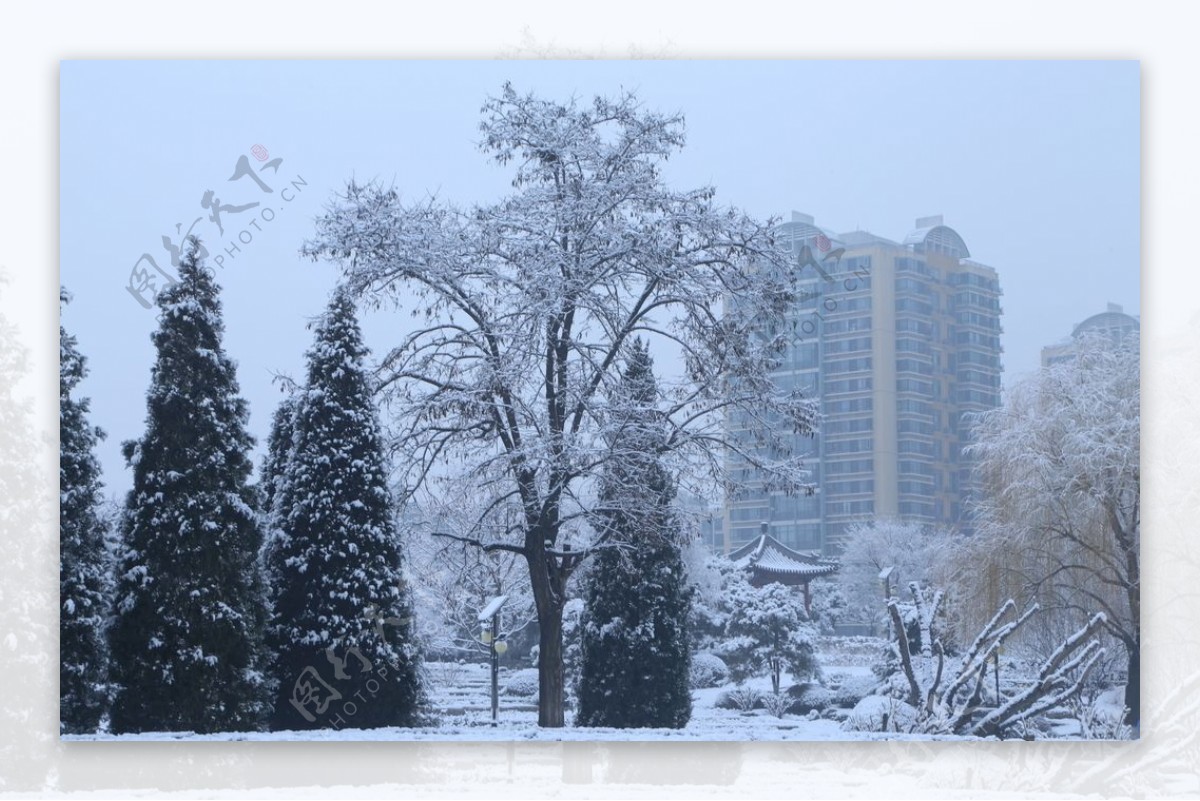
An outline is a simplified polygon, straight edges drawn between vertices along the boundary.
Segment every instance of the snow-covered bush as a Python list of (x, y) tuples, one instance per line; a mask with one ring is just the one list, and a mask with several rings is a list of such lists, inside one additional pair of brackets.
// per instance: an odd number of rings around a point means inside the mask
[(888, 644), (886, 638), (863, 636), (822, 636), (818, 638), (817, 649), (826, 663), (849, 667), (871, 667), (879, 661), (880, 648)]
[(801, 597), (790, 588), (774, 582), (758, 589), (743, 581), (732, 586), (729, 618), (726, 625), (726, 638), (719, 648), (719, 653), (726, 661), (735, 680), (743, 681), (749, 678), (766, 675), (771, 677), (773, 692), (779, 692), (782, 672), (787, 669), (794, 678), (814, 676), (819, 672), (815, 655), (816, 629), (808, 620)]
[(718, 646), (723, 639), (730, 608), (731, 586), (745, 582), (745, 572), (725, 557), (714, 555), (704, 543), (694, 542), (684, 550), (688, 581), (694, 593), (689, 616), (689, 628), (694, 652), (709, 651)]
[(1091, 694), (1081, 696), (1072, 699), (1068, 705), (1071, 715), (1079, 722), (1079, 736), (1084, 739), (1107, 740), (1132, 739), (1132, 729), (1125, 721), (1128, 711), (1122, 704), (1123, 696), (1121, 688), (1113, 688), (1096, 696)]
[(879, 686), (879, 682), (874, 676), (843, 676), (835, 685), (831, 680), (829, 688), (831, 695), (830, 704), (838, 707), (852, 708), (863, 698), (876, 692)]
[(790, 703), (788, 711), (794, 714), (804, 715), (813, 710), (822, 711), (832, 703), (833, 693), (826, 688), (814, 683), (805, 682), (791, 686), (787, 693)]
[(872, 695), (859, 700), (843, 724), (843, 729), (847, 731), (878, 732), (910, 732), (917, 723), (918, 713), (914, 707), (898, 699), (888, 696)]
[(764, 694), (758, 689), (741, 684), (721, 694), (716, 701), (715, 706), (722, 709), (733, 709), (747, 711), (762, 707), (764, 703)]
[(521, 697), (535, 697), (538, 693), (538, 672), (536, 668), (529, 668), (515, 671), (508, 677), (503, 690), (504, 694)]
[(849, 609), (848, 601), (840, 583), (827, 579), (817, 579), (810, 585), (811, 591), (811, 617), (822, 635), (833, 635), (838, 624), (846, 615)]
[(768, 713), (777, 718), (781, 719), (790, 711), (793, 704), (791, 698), (785, 693), (775, 693), (763, 696), (763, 705)]
[(453, 661), (445, 661), (434, 663), (426, 663), (429, 667), (435, 671), (441, 685), (451, 687), (457, 687), (461, 684), (466, 672), (465, 661), (461, 659)]
[(690, 668), (689, 681), (691, 689), (702, 689), (720, 686), (728, 681), (730, 673), (729, 668), (721, 658), (709, 652), (701, 652), (693, 655)]

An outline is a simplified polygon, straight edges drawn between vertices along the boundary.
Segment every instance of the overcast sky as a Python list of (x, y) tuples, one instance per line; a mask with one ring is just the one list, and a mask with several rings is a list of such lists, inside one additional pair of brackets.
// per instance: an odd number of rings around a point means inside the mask
[[(762, 217), (804, 211), (835, 233), (859, 228), (899, 241), (914, 227), (915, 217), (938, 214), (966, 240), (974, 259), (997, 268), (1002, 288), (1005, 383), (1036, 368), (1041, 347), (1067, 335), (1073, 325), (1115, 301), (1136, 315), (1139, 307), (1139, 70), (1137, 62), (546, 62), (140, 62), (65, 62), (61, 74), (61, 277), (74, 298), (62, 321), (77, 338), (93, 372), (81, 390), (92, 398), (92, 421), (109, 432), (100, 450), (108, 490), (124, 494), (131, 482), (119, 451), (121, 441), (142, 435), (156, 319), (125, 290), (131, 270), (144, 252), (170, 270), (163, 235), (177, 242), (192, 224), (214, 257), (237, 245), (218, 271), (227, 326), (226, 345), (251, 410), (250, 431), (263, 442), (280, 392), (271, 383), (275, 372), (302, 377), (309, 319), (321, 311), (337, 278), (332, 266), (300, 259), (297, 251), (331, 193), (352, 176), (390, 181), (410, 200), (434, 193), (460, 204), (493, 200), (509, 191), (510, 172), (487, 162), (475, 147), (481, 103), (510, 79), (516, 88), (560, 100), (634, 89), (647, 106), (685, 114), (689, 143), (665, 170), (668, 181), (680, 188), (714, 184), (718, 200)], [(366, 321), (368, 343), (378, 352), (390, 343), (397, 324), (379, 315)], [(210, 189), (224, 207), (260, 202), (260, 207), (222, 213), (223, 236), (201, 203)], [(247, 175), (230, 182), (241, 156), (270, 194)]]

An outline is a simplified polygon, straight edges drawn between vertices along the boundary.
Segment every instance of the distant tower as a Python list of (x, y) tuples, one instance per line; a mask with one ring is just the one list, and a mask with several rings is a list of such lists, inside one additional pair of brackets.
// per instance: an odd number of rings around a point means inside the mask
[[(793, 340), (775, 377), (780, 388), (801, 388), (821, 399), (822, 423), (817, 437), (794, 437), (793, 447), (803, 454), (819, 492), (810, 498), (756, 490), (726, 503), (724, 527), (726, 551), (757, 538), (762, 521), (768, 521), (771, 535), (790, 548), (839, 554), (847, 528), (855, 522), (879, 517), (971, 528), (965, 502), (974, 489), (969, 460), (962, 453), (969, 434), (963, 416), (997, 407), (1000, 401), (1000, 289), (995, 269), (972, 260), (964, 239), (938, 216), (920, 218), (901, 243), (863, 231), (836, 234), (816, 226), (812, 216), (795, 212), (780, 232), (792, 245), (799, 261), (800, 299), (788, 321)], [(731, 454), (727, 469), (746, 469)]]
[(1075, 343), (1081, 336), (1091, 333), (1107, 333), (1116, 343), (1129, 334), (1140, 331), (1140, 321), (1138, 317), (1125, 314), (1121, 305), (1109, 302), (1106, 311), (1092, 316), (1075, 326), (1070, 336), (1057, 344), (1044, 347), (1041, 353), (1041, 363), (1043, 367), (1074, 358), (1076, 347)]

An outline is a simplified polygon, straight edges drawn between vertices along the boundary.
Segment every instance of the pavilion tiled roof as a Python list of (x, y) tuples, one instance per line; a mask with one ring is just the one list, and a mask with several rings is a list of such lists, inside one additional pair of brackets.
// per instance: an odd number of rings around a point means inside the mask
[(815, 553), (796, 551), (784, 545), (768, 534), (762, 533), (755, 539), (730, 554), (729, 558), (737, 565), (751, 570), (756, 583), (776, 581), (786, 584), (805, 583), (811, 579), (830, 575), (839, 569), (838, 561), (824, 558)]

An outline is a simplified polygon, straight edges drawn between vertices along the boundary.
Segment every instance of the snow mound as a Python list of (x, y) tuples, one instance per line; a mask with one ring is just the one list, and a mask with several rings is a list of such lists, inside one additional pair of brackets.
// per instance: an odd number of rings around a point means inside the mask
[(843, 724), (843, 729), (847, 731), (872, 732), (894, 731), (907, 733), (917, 721), (917, 710), (909, 704), (888, 696), (870, 695), (859, 701)]
[(723, 660), (714, 654), (707, 652), (701, 652), (693, 655), (689, 672), (689, 684), (692, 689), (705, 689), (719, 686), (727, 682), (729, 678), (729, 669)]
[(529, 668), (516, 671), (509, 677), (504, 688), (504, 694), (522, 697), (537, 697), (539, 689), (538, 669)]

